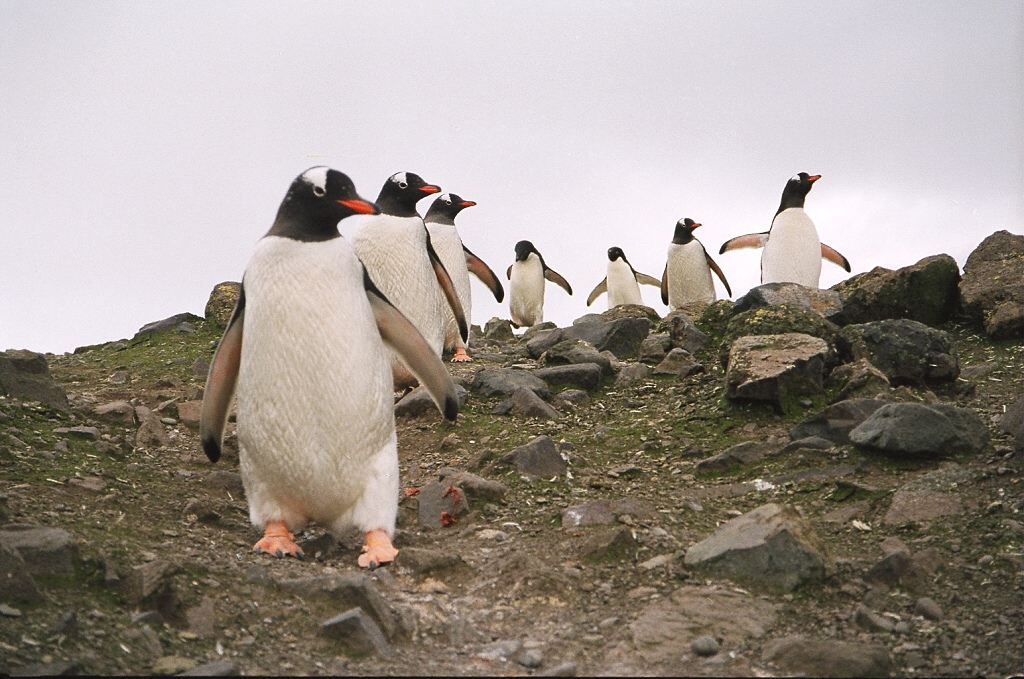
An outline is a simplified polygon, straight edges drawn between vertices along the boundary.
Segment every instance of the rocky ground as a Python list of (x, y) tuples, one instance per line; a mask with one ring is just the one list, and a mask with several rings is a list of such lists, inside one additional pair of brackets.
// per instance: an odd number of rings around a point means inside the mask
[[(637, 306), (586, 318), (571, 328), (540, 327), (518, 336), (496, 319), (475, 333), (474, 363), (450, 365), (466, 396), (457, 424), (448, 425), (414, 392), (396, 406), (403, 483), (395, 564), (370, 573), (357, 569), (359, 535), (331, 536), (314, 524), (299, 537), (307, 560), (276, 559), (250, 551), (259, 533), (249, 525), (231, 424), (223, 460), (212, 466), (203, 455), (195, 428), (207, 364), (219, 338), (217, 294), (207, 319), (181, 315), (126, 339), (64, 355), (0, 354), (0, 494), (0, 672), (31, 673), (674, 675), (1004, 676), (1024, 671), (1022, 450), (1019, 437), (1024, 353), (1013, 310), (983, 300), (980, 312), (965, 289), (976, 280), (939, 256), (897, 272), (874, 271), (831, 291), (761, 288), (741, 300), (662, 319)], [(1024, 257), (1007, 285), (1021, 288)]]

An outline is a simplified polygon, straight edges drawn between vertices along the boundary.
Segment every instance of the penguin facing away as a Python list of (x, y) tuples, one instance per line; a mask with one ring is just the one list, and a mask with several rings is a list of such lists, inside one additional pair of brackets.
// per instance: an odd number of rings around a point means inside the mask
[[(472, 273), (490, 289), (499, 304), (504, 298), (504, 290), (498, 278), (486, 263), (465, 247), (455, 225), (455, 218), (465, 208), (475, 206), (475, 202), (463, 199), (454, 193), (445, 193), (438, 196), (431, 205), (424, 218), (431, 242), (441, 261), (451, 278), (464, 312), (467, 324), (471, 323), (472, 293), (468, 274)], [(466, 350), (466, 345), (461, 336), (454, 315), (449, 308), (445, 308), (443, 315), (445, 319), (444, 350), (454, 350), (452, 362), (472, 361)]]
[(677, 221), (672, 241), (669, 245), (666, 264), (660, 284), (662, 302), (673, 310), (695, 303), (710, 304), (716, 301), (717, 297), (712, 276), (713, 271), (725, 287), (728, 296), (732, 296), (731, 289), (721, 269), (708, 254), (700, 241), (693, 235), (693, 231), (702, 225), (688, 217)]
[(588, 297), (587, 306), (591, 305), (600, 295), (607, 292), (609, 309), (622, 305), (631, 304), (640, 305), (644, 304), (639, 287), (639, 283), (657, 286), (661, 286), (661, 281), (651, 276), (636, 271), (628, 261), (622, 250), (617, 247), (612, 247), (607, 251), (608, 260), (607, 275), (593, 290)]
[[(417, 202), (428, 195), (440, 192), (439, 187), (427, 183), (417, 174), (400, 171), (386, 180), (376, 201), (381, 213), (371, 216), (357, 217), (358, 223), (351, 239), (353, 249), (365, 266), (371, 279), (384, 294), (415, 326), (438, 356), (442, 354), (445, 336), (444, 307), (449, 305), (463, 341), (468, 338), (468, 327), (463, 309), (450, 275), (433, 247), (429, 233), (416, 209)], [(415, 377), (396, 354), (391, 353), (395, 389), (401, 389), (416, 385)]]
[(515, 245), (515, 262), (507, 268), (507, 277), (510, 281), (510, 314), (513, 327), (529, 327), (543, 322), (543, 309), (545, 286), (545, 279), (562, 287), (571, 296), (572, 288), (563, 277), (545, 264), (543, 257), (530, 241), (522, 240)]
[(375, 214), (378, 208), (358, 196), (348, 176), (327, 167), (313, 167), (294, 179), (268, 233), (258, 242), (244, 275), (239, 300), (210, 366), (201, 412), (201, 437), (206, 454), (213, 463), (220, 457), (222, 437), (232, 396), (236, 396), (241, 473), (252, 523), (265, 531), (253, 550), (279, 556), (303, 556), (292, 534), (313, 520), (335, 532), (355, 527), (364, 532), (366, 541), (358, 565), (371, 568), (391, 562), (397, 553), (391, 542), (396, 518), (399, 475), (390, 364), (385, 346), (399, 353), (425, 386), (446, 418), (454, 421), (459, 408), (454, 385), (443, 364), (413, 325), (374, 286), (361, 262), (338, 230), (337, 223), (355, 214)]
[(768, 232), (743, 235), (726, 241), (721, 247), (719, 254), (739, 248), (764, 248), (761, 259), (761, 283), (792, 282), (817, 289), (819, 285), (822, 259), (826, 259), (850, 272), (851, 268), (847, 259), (837, 251), (821, 242), (813, 222), (804, 210), (805, 199), (812, 186), (821, 176), (801, 172), (789, 180), (784, 188), (780, 204)]

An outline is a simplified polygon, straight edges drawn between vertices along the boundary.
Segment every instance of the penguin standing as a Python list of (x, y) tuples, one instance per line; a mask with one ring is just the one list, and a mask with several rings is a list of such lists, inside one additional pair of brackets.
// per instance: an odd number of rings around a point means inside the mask
[(543, 322), (543, 308), (545, 288), (545, 279), (555, 283), (572, 296), (572, 288), (561, 275), (546, 266), (543, 258), (531, 242), (523, 240), (518, 242), (515, 247), (515, 262), (507, 268), (507, 277), (510, 281), (510, 312), (512, 324), (516, 327), (529, 327)]
[(365, 534), (366, 543), (358, 565), (372, 568), (392, 561), (397, 553), (391, 542), (397, 511), (399, 476), (390, 364), (385, 345), (398, 352), (422, 381), (447, 419), (455, 419), (459, 407), (453, 383), (443, 364), (408, 320), (375, 288), (349, 244), (339, 234), (337, 223), (353, 214), (376, 214), (377, 207), (359, 198), (349, 177), (335, 170), (316, 166), (294, 180), (268, 233), (257, 244), (243, 278), (240, 297), (210, 367), (201, 412), (201, 437), (206, 454), (214, 463), (221, 455), (221, 440), (232, 396), (236, 394), (240, 467), (252, 523), (265, 531), (253, 549), (281, 557), (303, 555), (292, 534), (312, 519), (336, 533), (355, 526)]
[(673, 310), (696, 303), (705, 304), (715, 303), (717, 297), (712, 276), (712, 270), (718, 277), (731, 298), (731, 289), (721, 269), (707, 253), (701, 242), (693, 235), (693, 231), (702, 225), (689, 218), (684, 218), (677, 222), (672, 241), (668, 249), (667, 261), (661, 281), (661, 301)]
[[(490, 289), (497, 302), (503, 301), (504, 291), (496, 275), (485, 263), (465, 247), (455, 225), (455, 217), (465, 208), (475, 206), (475, 202), (463, 199), (456, 194), (446, 193), (437, 197), (423, 218), (434, 249), (451, 278), (464, 312), (467, 325), (471, 323), (472, 295), (468, 273), (472, 272)], [(453, 313), (446, 307), (443, 314), (445, 321), (445, 332), (444, 349), (454, 351), (452, 362), (472, 361), (466, 350), (466, 345), (459, 333), (459, 329)]]
[(639, 287), (639, 283), (657, 286), (661, 286), (661, 281), (649, 275), (637, 272), (628, 261), (622, 250), (617, 247), (612, 247), (607, 252), (608, 258), (607, 273), (605, 278), (596, 286), (587, 298), (587, 306), (591, 305), (601, 294), (607, 292), (609, 309), (625, 304), (644, 305)]
[(749, 234), (731, 239), (722, 245), (719, 254), (735, 249), (749, 247), (764, 247), (761, 262), (761, 283), (791, 282), (818, 289), (822, 257), (851, 272), (851, 267), (846, 258), (831, 247), (821, 243), (813, 222), (804, 210), (805, 199), (813, 185), (821, 176), (801, 172), (790, 179), (784, 189), (780, 205), (768, 232)]
[[(468, 336), (468, 328), (462, 307), (450, 276), (433, 248), (429, 233), (415, 207), (419, 200), (440, 190), (437, 186), (428, 184), (415, 173), (401, 172), (391, 176), (384, 184), (376, 201), (381, 214), (360, 218), (351, 240), (353, 248), (365, 266), (372, 280), (384, 294), (415, 326), (438, 356), (442, 354), (445, 336), (444, 307), (449, 304), (464, 342)], [(395, 389), (414, 386), (417, 380), (396, 355), (392, 354)]]

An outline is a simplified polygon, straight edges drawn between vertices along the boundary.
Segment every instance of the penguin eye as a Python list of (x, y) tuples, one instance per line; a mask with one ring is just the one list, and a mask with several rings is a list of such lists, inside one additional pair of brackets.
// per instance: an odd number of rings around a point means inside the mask
[(409, 186), (407, 182), (403, 181), (399, 181), (398, 184), (399, 188), (404, 190), (405, 189)]
[(312, 189), (315, 196), (319, 197), (323, 197), (326, 193), (325, 188), (315, 185), (314, 185)]

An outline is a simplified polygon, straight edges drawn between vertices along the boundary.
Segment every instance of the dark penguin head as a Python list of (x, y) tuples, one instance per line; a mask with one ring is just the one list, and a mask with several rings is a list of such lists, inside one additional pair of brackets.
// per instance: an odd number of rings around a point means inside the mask
[(703, 224), (696, 222), (690, 218), (685, 218), (678, 221), (675, 227), (674, 235), (672, 241), (673, 244), (688, 244), (694, 239), (693, 230), (699, 227)]
[(339, 236), (338, 221), (355, 214), (379, 214), (378, 207), (358, 195), (350, 178), (341, 172), (319, 165), (306, 171), (294, 180), (280, 206), (274, 223), (267, 235), (284, 237), (307, 242), (325, 241)]
[(537, 255), (543, 263), (542, 257), (533, 244), (529, 241), (524, 240), (518, 242), (515, 247), (516, 261), (525, 261), (531, 253)]
[(809, 175), (805, 172), (801, 172), (790, 179), (787, 183), (782, 194), (780, 206), (776, 214), (790, 208), (802, 208), (806, 197), (811, 189), (814, 182), (820, 179), (821, 175)]
[(416, 204), (426, 196), (441, 191), (438, 186), (428, 184), (418, 175), (408, 172), (400, 172), (393, 175), (385, 182), (376, 201), (381, 213), (399, 217), (410, 217), (417, 216)]
[(623, 251), (618, 247), (610, 247), (607, 253), (609, 261), (614, 261), (617, 259), (622, 259), (625, 263), (629, 264)]
[(458, 213), (467, 207), (471, 207), (477, 205), (474, 201), (465, 200), (456, 194), (450, 193), (444, 193), (437, 197), (431, 205), (426, 214), (423, 221), (427, 222), (450, 225), (454, 225), (454, 220)]

